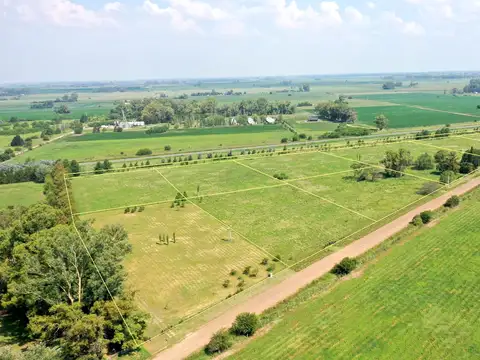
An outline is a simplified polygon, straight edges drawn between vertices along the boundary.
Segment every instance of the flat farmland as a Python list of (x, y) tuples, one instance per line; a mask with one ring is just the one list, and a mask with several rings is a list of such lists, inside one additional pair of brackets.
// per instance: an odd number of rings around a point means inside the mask
[(38, 184), (30, 182), (23, 182), (25, 183), (7, 184), (0, 185), (0, 209), (9, 206), (19, 205), (23, 206), (27, 206), (39, 201), (43, 200), (43, 184)]
[[(184, 131), (172, 131), (160, 136), (148, 136), (142, 131), (130, 131), (121, 133), (87, 134), (77, 137), (68, 137), (34, 150), (26, 155), (17, 157), (17, 161), (24, 161), (27, 155), (34, 160), (51, 159), (57, 159), (59, 153), (64, 158), (75, 159), (82, 162), (102, 160), (106, 158), (117, 159), (136, 157), (136, 153), (139, 149), (148, 148), (155, 154), (163, 154), (194, 151), (203, 151), (211, 149), (228, 149), (234, 147), (275, 144), (279, 144), (282, 137), (291, 137), (291, 133), (279, 126), (253, 126), (243, 128), (237, 127), (214, 129), (192, 129)], [(170, 151), (164, 150), (167, 145), (171, 147)]]
[[(313, 150), (284, 154), (277, 152), (267, 156), (251, 156), (239, 159), (183, 165), (167, 166), (72, 178), (72, 185), (76, 211), (97, 213), (81, 215), (83, 219), (96, 219), (96, 226), (118, 223), (124, 226), (130, 235), (133, 251), (126, 262), (131, 287), (139, 292), (139, 304), (153, 315), (149, 334), (154, 335), (186, 318), (226, 299), (240, 288), (245, 290), (267, 278), (267, 268), (275, 272), (300, 268), (306, 259), (313, 260), (322, 257), (327, 248), (343, 245), (368, 229), (373, 229), (386, 218), (428, 198), (418, 192), (427, 183), (438, 182), (440, 176), (434, 171), (419, 171), (410, 167), (401, 178), (381, 178), (376, 181), (358, 181), (353, 177), (352, 164), (364, 162), (383, 171), (380, 161), (388, 150), (409, 149), (414, 157), (426, 152), (432, 155), (439, 150), (419, 141), (391, 143), (365, 147), (340, 149), (323, 152)], [(448, 141), (466, 150), (470, 140), (458, 137), (439, 140)], [(187, 192), (187, 199), (182, 207), (171, 205), (177, 192)], [(145, 211), (125, 214), (124, 207), (146, 204)], [(165, 246), (158, 238), (167, 234), (171, 240), (176, 233), (176, 242)], [(247, 265), (259, 273), (254, 277), (241, 274)], [(285, 173), (289, 179), (279, 180), (272, 176)], [(228, 275), (232, 269), (236, 271), (235, 277)], [(267, 259), (268, 265), (261, 265), (262, 259)]]
[(421, 126), (440, 125), (452, 124), (472, 121), (474, 118), (467, 116), (442, 112), (427, 110), (418, 108), (398, 105), (400, 106), (386, 106), (360, 107), (356, 108), (359, 122), (370, 125), (374, 125), (374, 121), (376, 116), (383, 114), (389, 119), (389, 128), (405, 128)]
[(363, 272), (340, 284), (327, 293), (317, 295), (294, 310), (290, 309), (267, 334), (256, 339), (229, 359), (355, 359), (475, 359), (479, 358), (480, 330), (477, 269), (480, 265), (477, 224), (480, 219), (480, 193), (477, 189), (462, 205), (432, 228), (424, 228), (421, 233), (390, 250), (387, 255), (370, 264)]
[[(480, 110), (476, 108), (480, 103), (480, 96), (468, 95), (470, 96), (458, 96), (428, 93), (384, 93), (380, 94), (356, 95), (354, 98), (377, 101), (382, 101), (406, 105), (413, 105), (431, 108), (439, 110), (463, 113), (480, 116)], [(445, 88), (451, 89), (451, 86)]]
[[(148, 335), (153, 336), (169, 326), (177, 324), (180, 320), (192, 315), (236, 292), (240, 276), (247, 287), (267, 277), (266, 267), (259, 264), (267, 255), (260, 250), (233, 233), (231, 239), (227, 228), (201, 210), (191, 205), (187, 205), (183, 208), (171, 209), (169, 204), (147, 207), (144, 212), (124, 215), (122, 211), (111, 211), (94, 215), (96, 227), (114, 223), (121, 223), (128, 232), (130, 241), (133, 245), (133, 252), (125, 262), (129, 274), (128, 283), (131, 288), (138, 290), (137, 298), (141, 306), (153, 316)], [(259, 269), (258, 275), (253, 277), (242, 275), (243, 269), (248, 266)], [(170, 239), (169, 245), (160, 244), (159, 235), (168, 235)], [(229, 280), (230, 284), (226, 289), (223, 285), (225, 280)], [(282, 269), (281, 263), (276, 265), (276, 272)], [(236, 270), (238, 274), (234, 276), (230, 275), (231, 270)], [(173, 232), (176, 239), (173, 244)], [(91, 218), (85, 215), (84, 219)]]

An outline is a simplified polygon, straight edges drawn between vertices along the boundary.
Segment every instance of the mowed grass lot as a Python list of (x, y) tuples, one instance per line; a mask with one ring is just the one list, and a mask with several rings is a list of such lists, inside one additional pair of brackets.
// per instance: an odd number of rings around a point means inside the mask
[(24, 182), (26, 183), (8, 184), (0, 185), (0, 208), (5, 208), (9, 206), (13, 206), (17, 205), (26, 206), (33, 204), (36, 202), (43, 200), (43, 184), (39, 184), (28, 182)]
[[(230, 294), (236, 293), (239, 275), (244, 279), (246, 287), (267, 277), (265, 267), (259, 264), (266, 255), (260, 250), (233, 233), (230, 242), (228, 229), (200, 209), (188, 204), (183, 208), (171, 209), (169, 203), (145, 208), (145, 212), (125, 215), (122, 211), (113, 211), (95, 215), (97, 226), (120, 222), (129, 233), (130, 241), (133, 245), (133, 252), (127, 260), (126, 266), (129, 273), (128, 280), (129, 286), (138, 291), (138, 298), (141, 306), (153, 316), (148, 335), (155, 335), (160, 331), (220, 300), (224, 299)], [(168, 233), (171, 241), (174, 232), (176, 236), (176, 244), (160, 245), (158, 235)], [(246, 266), (258, 267), (259, 271), (257, 277), (253, 278), (241, 274)], [(227, 289), (222, 284), (227, 279), (231, 281)], [(235, 276), (229, 275), (232, 268), (239, 273)], [(277, 264), (277, 271), (281, 270), (281, 264)]]
[[(388, 150), (409, 149), (415, 157), (426, 152), (433, 156), (438, 149), (416, 142), (380, 145), (374, 147), (352, 148), (327, 152), (311, 152), (284, 154), (275, 153), (271, 156), (215, 162), (171, 166), (98, 175), (81, 176), (72, 180), (72, 184), (76, 210), (80, 212), (100, 211), (81, 218), (95, 218), (98, 226), (115, 223), (123, 224), (129, 233), (134, 252), (126, 263), (132, 288), (139, 291), (141, 305), (153, 315), (151, 335), (206, 307), (224, 299), (237, 290), (238, 278), (227, 275), (232, 268), (241, 272), (245, 266), (259, 267), (259, 275), (253, 279), (243, 276), (247, 287), (267, 277), (266, 266), (260, 265), (261, 259), (279, 257), (281, 262), (275, 262), (275, 271), (282, 270), (284, 265), (300, 268), (308, 257), (309, 261), (320, 258), (327, 247), (343, 245), (368, 228), (372, 228), (389, 216), (425, 198), (418, 193), (425, 183), (439, 181), (439, 175), (433, 171), (418, 171), (410, 168), (402, 178), (384, 178), (374, 182), (359, 182), (354, 179), (351, 165), (360, 159), (383, 170), (379, 162)], [(192, 203), (186, 202), (185, 207), (170, 208), (177, 191), (186, 192)], [(128, 206), (145, 204), (153, 202), (164, 203), (146, 206), (145, 211), (125, 215), (123, 209)], [(171, 237), (175, 231), (178, 243), (167, 246), (158, 244), (158, 235), (167, 234)], [(285, 173), (289, 179), (277, 180), (272, 175)], [(464, 138), (458, 138), (460, 148), (466, 145)], [(227, 279), (231, 281), (226, 289), (221, 285)], [(457, 138), (439, 140), (454, 142)], [(101, 211), (118, 206), (117, 210)]]
[(400, 245), (393, 247), (387, 255), (367, 267), (364, 273), (339, 285), (327, 295), (314, 298), (288, 314), (265, 335), (255, 340), (229, 359), (415, 359), (478, 359), (480, 355), (480, 331), (477, 271), (480, 265), (478, 253), (478, 232), (477, 225), (480, 220), (480, 193), (478, 189), (461, 207), (431, 229), (425, 228), (421, 234)]

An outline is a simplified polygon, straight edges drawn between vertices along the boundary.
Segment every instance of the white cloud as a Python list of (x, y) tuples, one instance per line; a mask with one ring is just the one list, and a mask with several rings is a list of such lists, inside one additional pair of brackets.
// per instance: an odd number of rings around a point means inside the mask
[(192, 19), (188, 19), (184, 18), (182, 14), (177, 10), (171, 7), (163, 8), (149, 0), (146, 0), (142, 5), (143, 10), (152, 15), (162, 16), (166, 16), (170, 18), (171, 25), (176, 29), (181, 31), (185, 31), (190, 30), (199, 31), (197, 24)]
[(85, 8), (84, 6), (69, 0), (17, 0), (15, 8), (20, 18), (24, 21), (32, 21), (49, 22), (59, 26), (72, 27), (90, 27), (108, 25), (115, 25), (116, 23), (114, 19), (99, 12)]
[(376, 7), (376, 3), (372, 2), (367, 2), (367, 7), (371, 9), (375, 9)]
[(118, 12), (123, 11), (124, 7), (124, 6), (122, 3), (118, 2), (112, 2), (110, 3), (106, 3), (104, 6), (104, 10), (107, 12)]
[(214, 7), (207, 3), (195, 0), (170, 0), (171, 6), (172, 7), (193, 18), (216, 21), (217, 20), (222, 20), (227, 18), (230, 16), (225, 11), (219, 8)]
[(366, 19), (364, 15), (358, 10), (355, 8), (351, 6), (347, 6), (345, 9), (345, 14), (347, 18), (350, 22), (359, 24), (364, 22)]
[(286, 0), (270, 0), (269, 4), (272, 8), (276, 16), (276, 21), (279, 26), (289, 28), (317, 27), (338, 25), (342, 23), (342, 18), (339, 12), (340, 8), (336, 2), (324, 1), (320, 3), (319, 10), (315, 10), (312, 6), (308, 6), (304, 9), (299, 8), (295, 0), (292, 0), (288, 5)]
[(403, 33), (408, 35), (419, 36), (424, 35), (426, 32), (422, 25), (414, 21), (406, 21), (404, 20), (393, 12), (386, 12), (383, 14), (383, 18), (385, 21), (387, 26), (392, 26), (392, 25), (398, 29)]

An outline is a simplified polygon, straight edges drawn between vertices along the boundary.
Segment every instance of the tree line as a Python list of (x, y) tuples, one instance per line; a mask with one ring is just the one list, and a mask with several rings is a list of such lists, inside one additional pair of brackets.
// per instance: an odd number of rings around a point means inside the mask
[(470, 79), (469, 85), (468, 83), (464, 88), (464, 92), (467, 93), (475, 93), (475, 92), (479, 93), (480, 91), (480, 78)]
[[(126, 271), (123, 266), (124, 259), (131, 251), (127, 232), (119, 225), (106, 226), (99, 230), (94, 229), (90, 222), (77, 220), (78, 235), (71, 221), (67, 191), (64, 178), (67, 174), (62, 162), (57, 162), (51, 173), (46, 176), (45, 191), (46, 201), (27, 207), (17, 207), (0, 211), (0, 309), (6, 313), (10, 319), (18, 324), (20, 332), (28, 336), (33, 352), (40, 343), (48, 347), (40, 352), (52, 357), (36, 357), (40, 360), (53, 359), (103, 359), (105, 355), (135, 348), (135, 340), (142, 341), (147, 324), (148, 316), (137, 308), (133, 294), (125, 290)], [(105, 281), (110, 294), (100, 279), (99, 272)], [(85, 249), (96, 249), (89, 254)], [(115, 304), (111, 298), (110, 293), (115, 299)], [(117, 306), (124, 318), (120, 316)]]
[[(168, 123), (184, 123), (192, 125), (200, 122), (201, 124), (209, 122), (205, 119), (219, 116), (223, 118), (222, 125), (225, 125), (225, 118), (242, 115), (247, 116), (259, 115), (260, 116), (270, 115), (291, 114), (295, 113), (295, 106), (289, 101), (270, 101), (264, 98), (245, 100), (230, 104), (219, 104), (215, 98), (209, 97), (210, 98), (200, 101), (193, 100), (189, 101), (185, 101), (169, 99), (154, 99), (148, 98), (140, 100), (133, 100), (129, 102), (116, 102), (115, 107), (110, 111), (109, 120), (118, 120), (123, 119), (123, 114), (130, 119), (139, 119), (147, 124)], [(210, 123), (216, 123), (218, 120), (213, 119)]]

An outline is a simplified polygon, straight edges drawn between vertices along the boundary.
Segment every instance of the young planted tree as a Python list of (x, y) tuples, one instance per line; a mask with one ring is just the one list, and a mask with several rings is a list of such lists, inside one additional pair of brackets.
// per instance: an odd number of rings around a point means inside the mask
[(254, 335), (254, 334), (260, 326), (260, 323), (257, 315), (253, 313), (242, 313), (237, 316), (231, 328), (232, 333), (238, 336), (246, 336), (248, 337)]

